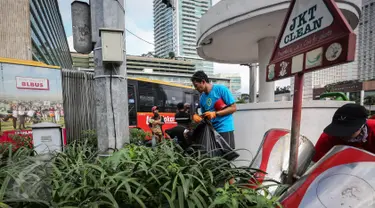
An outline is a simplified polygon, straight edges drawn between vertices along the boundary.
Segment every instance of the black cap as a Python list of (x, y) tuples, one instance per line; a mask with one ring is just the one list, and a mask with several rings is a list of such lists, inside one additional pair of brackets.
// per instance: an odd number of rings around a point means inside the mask
[(356, 104), (346, 104), (338, 109), (335, 113), (332, 120), (332, 123), (325, 128), (324, 131), (327, 134), (331, 136), (340, 137), (349, 137), (351, 136), (356, 132), (366, 123), (368, 116), (368, 112), (366, 108), (360, 105)]
[(184, 109), (184, 103), (181, 102), (177, 104), (177, 109), (180, 110)]

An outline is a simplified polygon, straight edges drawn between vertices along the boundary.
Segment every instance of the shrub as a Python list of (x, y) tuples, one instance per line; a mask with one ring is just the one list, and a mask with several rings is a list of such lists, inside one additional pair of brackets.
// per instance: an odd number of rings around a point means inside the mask
[(146, 138), (151, 136), (150, 133), (146, 132), (141, 129), (135, 128), (131, 128), (130, 131), (130, 143), (132, 144), (136, 144), (140, 145), (145, 143)]
[(7, 204), (12, 207), (132, 207), (174, 207), (178, 208), (187, 207), (216, 207), (220, 208), (239, 207), (275, 207), (277, 198), (267, 198), (259, 195), (258, 190), (250, 189), (239, 183), (229, 184), (229, 179), (243, 180), (249, 180), (256, 171), (248, 168), (238, 168), (226, 160), (220, 157), (212, 158), (199, 154), (195, 157), (185, 155), (181, 148), (170, 141), (165, 141), (154, 149), (132, 144), (126, 146), (109, 157), (98, 157), (95, 147), (91, 147), (87, 140), (84, 144), (76, 142), (70, 145), (61, 153), (57, 153), (53, 158), (47, 159), (36, 156), (28, 157), (29, 153), (18, 155), (22, 160), (12, 157), (12, 162), (0, 168), (0, 202)]

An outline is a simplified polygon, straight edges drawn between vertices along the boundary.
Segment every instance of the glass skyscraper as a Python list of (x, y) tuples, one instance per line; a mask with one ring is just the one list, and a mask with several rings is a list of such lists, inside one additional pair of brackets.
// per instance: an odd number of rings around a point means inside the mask
[(30, 0), (30, 12), (31, 30), (32, 52), (32, 56), (33, 60), (43, 62), (47, 64), (56, 66), (60, 66), (64, 68), (72, 68), (72, 59), (70, 53), (62, 20), (59, 9), (59, 6), (57, 0)]
[(154, 31), (155, 53), (158, 57), (168, 57), (171, 51), (177, 57), (193, 61), (196, 66), (196, 70), (204, 70), (209, 76), (213, 76), (213, 64), (214, 63), (202, 60), (197, 54), (196, 49), (196, 33), (197, 23), (204, 13), (208, 11), (212, 4), (212, 0), (172, 0), (172, 4), (174, 8), (166, 8), (166, 5), (162, 3), (162, 0), (154, 0), (153, 4), (154, 6)]

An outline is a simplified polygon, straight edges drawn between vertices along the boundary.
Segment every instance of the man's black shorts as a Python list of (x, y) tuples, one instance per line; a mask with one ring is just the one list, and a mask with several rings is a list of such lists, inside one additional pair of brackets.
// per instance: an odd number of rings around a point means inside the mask
[(229, 145), (232, 149), (235, 149), (234, 131), (229, 131), (231, 132), (225, 132), (219, 133)]

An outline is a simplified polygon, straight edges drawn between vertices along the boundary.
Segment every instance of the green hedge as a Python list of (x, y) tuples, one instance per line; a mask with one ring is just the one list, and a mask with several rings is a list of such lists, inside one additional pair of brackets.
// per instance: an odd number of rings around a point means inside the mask
[[(61, 153), (56, 154), (51, 158), (44, 158), (35, 154), (31, 149), (22, 147), (13, 153), (9, 153), (7, 157), (0, 160), (0, 207), (89, 207), (127, 207), (132, 208), (145, 207), (149, 208), (156, 207), (196, 208), (216, 207), (220, 208), (233, 207), (260, 207), (265, 208), (278, 206), (277, 197), (259, 195), (260, 190), (267, 193), (267, 189), (260, 188), (256, 190), (247, 188), (243, 183), (248, 181), (256, 171), (248, 168), (237, 168), (229, 162), (221, 158), (209, 158), (204, 155), (193, 156), (185, 155), (181, 148), (170, 141), (165, 141), (154, 149), (131, 144), (121, 149), (109, 157), (99, 158), (95, 147), (87, 141), (83, 143), (75, 143), (70, 145)], [(227, 182), (233, 178), (238, 182), (231, 185)]]

